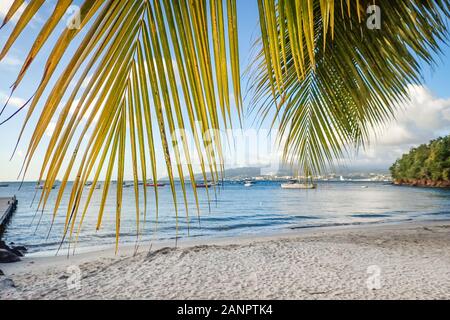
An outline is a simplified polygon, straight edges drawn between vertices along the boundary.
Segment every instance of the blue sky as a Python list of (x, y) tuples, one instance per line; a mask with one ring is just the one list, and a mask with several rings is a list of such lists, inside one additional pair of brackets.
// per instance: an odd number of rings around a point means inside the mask
[[(450, 133), (450, 93), (449, 86), (450, 64), (450, 47), (442, 45), (443, 54), (437, 61), (437, 65), (432, 67), (425, 66), (423, 70), (424, 81), (423, 86), (410, 88), (412, 99), (410, 104), (403, 106), (406, 111), (398, 114), (398, 121), (383, 129), (367, 150), (348, 160), (348, 167), (387, 168), (390, 163), (414, 144), (423, 143), (436, 136)], [(2, 107), (10, 91), (10, 87), (17, 75), (23, 61), (44, 19), (52, 11), (55, 0), (46, 2), (31, 25), (15, 44), (6, 58), (0, 62), (0, 104)], [(2, 140), (0, 147), (0, 181), (11, 181), (17, 178), (26, 150), (28, 140), (32, 132), (32, 125), (37, 121), (35, 115), (19, 146), (14, 158), (10, 162), (10, 157), (14, 148), (26, 111), (19, 114), (13, 119), (0, 127), (0, 136)], [(256, 1), (238, 0), (238, 12), (241, 62), (243, 68), (248, 65), (252, 45), (258, 34), (258, 14)], [(37, 57), (1, 118), (12, 113), (32, 95), (41, 75), (46, 56), (45, 52), (51, 48), (51, 40)], [(36, 178), (40, 170), (39, 161), (34, 161), (30, 168), (27, 180), (32, 180)], [(0, 30), (0, 46), (2, 47), (11, 31), (13, 23)], [(2, 0), (0, 6), (0, 18), (2, 19), (12, 0)], [(244, 128), (251, 128), (254, 119), (250, 118), (245, 121)], [(43, 149), (37, 152), (37, 159), (42, 156)], [(418, 118), (427, 119), (424, 124), (419, 122)]]

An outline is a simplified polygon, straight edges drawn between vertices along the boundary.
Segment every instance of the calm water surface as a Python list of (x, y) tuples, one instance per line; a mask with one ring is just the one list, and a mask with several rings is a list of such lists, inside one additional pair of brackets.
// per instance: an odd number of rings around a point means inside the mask
[[(200, 223), (197, 217), (197, 212), (193, 195), (189, 191), (189, 233), (181, 190), (177, 191), (180, 238), (217, 237), (260, 235), (299, 228), (391, 222), (418, 220), (450, 219), (450, 190), (428, 189), (405, 187), (398, 187), (383, 183), (335, 182), (319, 183), (318, 190), (282, 190), (278, 182), (259, 182), (248, 189), (241, 184), (226, 183), (218, 189), (215, 197), (213, 191), (209, 204), (205, 189), (198, 190), (201, 214)], [(60, 245), (67, 207), (67, 194), (64, 198), (50, 234), (49, 229), (52, 216), (52, 202), (58, 190), (54, 191), (47, 209), (36, 214), (36, 203), (32, 202), (35, 191), (35, 183), (25, 183), (19, 191), (19, 185), (14, 183), (0, 189), (0, 197), (16, 195), (19, 202), (18, 208), (5, 234), (5, 241), (27, 246), (31, 252), (43, 254), (54, 254)], [(81, 250), (88, 248), (111, 245), (115, 243), (115, 184), (111, 189), (100, 230), (96, 231), (97, 218), (102, 190), (96, 190), (83, 225), (78, 246)], [(176, 238), (176, 220), (170, 187), (159, 188), (159, 207), (158, 232), (154, 233), (155, 223), (155, 205), (153, 188), (149, 188), (147, 218), (141, 241), (146, 244), (152, 240), (167, 240)], [(134, 243), (136, 239), (136, 215), (133, 188), (124, 188), (123, 212), (121, 219), (121, 243)], [(61, 252), (67, 249), (67, 243), (62, 246)], [(143, 202), (141, 194), (141, 210), (143, 210)], [(85, 188), (85, 197), (89, 189)]]

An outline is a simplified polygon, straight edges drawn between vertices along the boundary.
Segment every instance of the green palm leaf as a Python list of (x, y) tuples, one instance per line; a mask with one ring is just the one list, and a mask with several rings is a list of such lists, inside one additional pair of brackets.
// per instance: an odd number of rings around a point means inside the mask
[[(72, 239), (75, 233), (79, 233), (97, 182), (103, 173), (105, 180), (96, 228), (101, 228), (106, 201), (113, 178), (117, 176), (116, 213), (116, 232), (118, 245), (122, 200), (122, 185), (125, 167), (125, 156), (130, 149), (136, 202), (137, 231), (141, 230), (139, 198), (140, 181), (147, 181), (147, 167), (153, 180), (157, 182), (157, 145), (161, 144), (171, 185), (176, 214), (178, 214), (178, 202), (174, 177), (179, 176), (187, 216), (188, 212), (187, 186), (184, 179), (187, 169), (198, 208), (198, 201), (189, 145), (185, 139), (177, 141), (176, 130), (185, 130), (195, 138), (195, 151), (201, 160), (201, 168), (205, 181), (208, 169), (217, 180), (223, 167), (221, 140), (217, 134), (211, 137), (208, 131), (230, 125), (232, 111), (229, 96), (235, 95), (237, 112), (241, 114), (236, 8), (235, 0), (228, 0), (224, 6), (222, 0), (178, 1), (161, 0), (147, 1), (86, 1), (80, 7), (80, 26), (76, 29), (64, 28), (48, 57), (39, 86), (30, 103), (21, 136), (34, 112), (40, 114), (28, 147), (22, 174), (25, 175), (39, 145), (51, 121), (56, 118), (56, 127), (45, 152), (39, 179), (46, 182), (38, 205), (42, 210), (46, 207), (51, 189), (58, 176), (63, 176), (53, 211), (53, 221), (56, 216), (69, 180), (76, 173), (71, 187), (64, 234)], [(37, 54), (55, 31), (72, 0), (60, 0), (55, 5), (53, 12), (43, 26), (26, 59), (12, 90), (16, 90)], [(32, 0), (26, 6), (1, 54), (3, 58), (44, 2)], [(61, 61), (73, 41), (79, 46), (65, 65)], [(6, 24), (24, 1), (15, 1), (5, 19)], [(94, 181), (83, 205), (81, 200), (88, 180)], [(144, 203), (144, 217), (147, 210), (147, 188), (143, 182)], [(64, 67), (60, 74), (55, 73), (56, 67)], [(54, 77), (56, 81), (53, 86), (48, 85)], [(209, 20), (209, 13), (213, 13), (214, 21)], [(51, 93), (46, 97), (43, 92), (49, 89)], [(155, 186), (155, 196), (158, 203), (158, 192)], [(231, 74), (226, 68), (231, 64)], [(43, 107), (38, 109), (38, 103), (43, 103)], [(214, 43), (214, 51), (209, 47)]]
[[(254, 97), (252, 109), (260, 120), (272, 119), (273, 124), (279, 120), (279, 139), (284, 148), (284, 160), (296, 166), (305, 173), (318, 174), (347, 155), (349, 150), (363, 146), (367, 140), (370, 129), (383, 123), (393, 117), (393, 110), (398, 102), (407, 98), (406, 85), (420, 82), (420, 59), (431, 64), (434, 56), (439, 50), (439, 43), (447, 38), (446, 19), (449, 15), (449, 1), (332, 1), (258, 0), (260, 12), (261, 38), (258, 44), (263, 47), (255, 59), (250, 82)], [(374, 3), (380, 7), (382, 22), (381, 29), (371, 29), (366, 26), (366, 8)]]

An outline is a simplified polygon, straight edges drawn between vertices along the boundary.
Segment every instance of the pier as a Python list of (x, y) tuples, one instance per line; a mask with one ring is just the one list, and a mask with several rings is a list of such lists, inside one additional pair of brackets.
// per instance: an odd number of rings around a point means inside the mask
[(11, 198), (0, 198), (0, 239), (1, 239), (4, 232), (8, 223), (16, 210), (18, 201), (17, 200), (15, 196)]

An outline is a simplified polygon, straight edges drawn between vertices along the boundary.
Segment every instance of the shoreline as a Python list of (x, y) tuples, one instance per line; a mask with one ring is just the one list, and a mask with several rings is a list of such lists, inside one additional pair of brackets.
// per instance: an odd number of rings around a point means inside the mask
[[(303, 226), (293, 226), (277, 229), (269, 230), (265, 230), (259, 233), (250, 233), (238, 236), (234, 235), (218, 236), (207, 235), (198, 237), (183, 236), (178, 238), (178, 247), (186, 247), (211, 243), (218, 244), (234, 244), (232, 243), (248, 240), (254, 240), (254, 241), (300, 235), (309, 233), (324, 232), (339, 230), (356, 229), (375, 228), (389, 226), (400, 226), (414, 224), (433, 224), (436, 222), (450, 222), (450, 219), (438, 219), (420, 220), (406, 219), (390, 221), (384, 221), (345, 223), (335, 223), (319, 225)], [(95, 246), (78, 246), (75, 250), (75, 255), (71, 248), (69, 258), (87, 254), (88, 255), (97, 252), (106, 252), (114, 254), (116, 247), (112, 244), (104, 244)], [(67, 257), (67, 248), (62, 248), (57, 255), (55, 250), (48, 250), (29, 252), (22, 258), (41, 259)], [(175, 247), (175, 238), (161, 239), (153, 241), (143, 240), (139, 243), (140, 253), (143, 248), (156, 247)], [(119, 253), (129, 254), (135, 249), (135, 243), (128, 241), (119, 245)]]
[(444, 180), (439, 180), (417, 179), (398, 179), (393, 181), (393, 185), (398, 186), (405, 186), (422, 188), (441, 189), (447, 190), (450, 189), (450, 181)]
[[(450, 299), (450, 220), (435, 221), (388, 223), (367, 225), (327, 227), (293, 230), (275, 234), (215, 239), (195, 239), (178, 242), (178, 247), (174, 248), (174, 241), (154, 243), (149, 251), (149, 244), (142, 245), (138, 253), (134, 256), (134, 245), (120, 246), (118, 256), (114, 255), (114, 248), (110, 248), (77, 254), (73, 256), (41, 257), (26, 256), (21, 262), (10, 264), (0, 264), (0, 268), (16, 287), (0, 288), (0, 298), (5, 299), (28, 298), (38, 299), (71, 298), (83, 299), (96, 298), (115, 299), (119, 298), (180, 299), (261, 299), (332, 298), (367, 299), (373, 298), (390, 299), (409, 299), (419, 296), (425, 299)], [(379, 266), (386, 278), (387, 287), (376, 290), (368, 290), (365, 285), (369, 275), (367, 267)], [(81, 290), (68, 290), (66, 282), (72, 278), (71, 267), (81, 272)], [(216, 282), (217, 277), (226, 277)]]
[[(407, 219), (399, 221), (369, 222), (357, 223), (347, 223), (332, 225), (327, 225), (300, 227), (292, 227), (284, 229), (272, 230), (259, 235), (251, 234), (236, 236), (210, 237), (211, 236), (189, 238), (189, 237), (179, 238), (176, 246), (175, 239), (157, 240), (152, 242), (142, 241), (139, 245), (138, 254), (153, 250), (158, 250), (162, 248), (175, 248), (184, 249), (199, 246), (222, 246), (238, 244), (247, 244), (253, 242), (261, 242), (275, 240), (280, 240), (317, 234), (324, 234), (349, 231), (359, 231), (377, 229), (393, 228), (397, 230), (404, 228), (450, 224), (450, 219), (416, 221)], [(134, 255), (136, 246), (128, 242), (119, 245), (118, 253), (116, 254), (114, 245), (106, 245), (79, 247), (76, 249), (74, 254), (71, 248), (70, 255), (66, 254), (67, 250), (61, 249), (57, 256), (55, 251), (40, 251), (25, 254), (19, 262), (8, 264), (4, 263), (0, 263), (0, 269), (5, 270), (13, 269), (20, 272), (27, 263), (52, 262), (76, 261), (95, 256), (103, 257), (120, 258)]]

